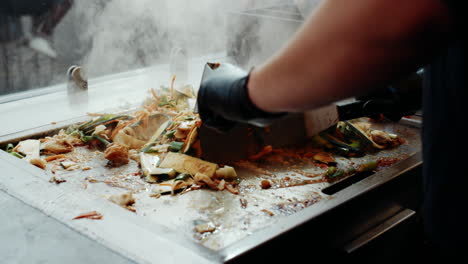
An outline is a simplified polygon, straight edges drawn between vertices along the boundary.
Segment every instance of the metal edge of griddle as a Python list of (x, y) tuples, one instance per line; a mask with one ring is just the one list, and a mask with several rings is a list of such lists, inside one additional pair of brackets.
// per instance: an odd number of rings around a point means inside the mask
[(34, 138), (38, 138), (52, 135), (52, 134), (56, 133), (62, 129), (65, 129), (70, 126), (90, 119), (92, 117), (86, 116), (79, 117), (63, 121), (56, 122), (52, 124), (45, 125), (20, 131), (13, 133), (8, 134), (0, 135), (0, 146), (10, 143), (17, 142), (28, 139)]
[(422, 164), (422, 152), (418, 151), (407, 158), (352, 185), (334, 194), (319, 202), (292, 215), (279, 219), (275, 224), (255, 232), (255, 235), (249, 236), (218, 251), (223, 257), (225, 262), (232, 260), (280, 236), (293, 229), (298, 227), (319, 216), (376, 188), (417, 167)]

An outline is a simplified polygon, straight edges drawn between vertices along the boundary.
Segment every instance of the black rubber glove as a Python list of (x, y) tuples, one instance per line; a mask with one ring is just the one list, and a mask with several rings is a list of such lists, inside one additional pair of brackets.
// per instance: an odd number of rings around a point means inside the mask
[(247, 85), (249, 78), (249, 73), (233, 65), (225, 63), (221, 64), (216, 64), (208, 63), (205, 67), (200, 87), (198, 92), (197, 103), (198, 111), (204, 124), (217, 130), (223, 132), (230, 130), (238, 123), (245, 123), (262, 127), (267, 126), (274, 122), (277, 118), (282, 117), (286, 113), (269, 113), (260, 109), (253, 104), (248, 94)]
[[(417, 72), (383, 89), (366, 96), (356, 97), (357, 100), (365, 102), (363, 106), (363, 112), (368, 116), (375, 119), (380, 119), (380, 114), (382, 114), (385, 118), (395, 122), (399, 121), (404, 116), (413, 115), (422, 108), (422, 72)], [(376, 113), (370, 115), (367, 113)]]

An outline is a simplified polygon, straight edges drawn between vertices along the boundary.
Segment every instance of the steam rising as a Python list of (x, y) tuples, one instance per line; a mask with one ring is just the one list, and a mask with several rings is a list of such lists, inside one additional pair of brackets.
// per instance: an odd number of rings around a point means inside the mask
[(219, 52), (226, 50), (226, 41), (229, 33), (226, 29), (227, 12), (271, 5), (291, 1), (271, 0), (258, 1), (250, 0), (239, 1), (217, 0), (199, 0), (195, 1), (181, 0), (93, 0), (91, 1), (75, 1), (75, 15), (78, 19), (81, 32), (79, 38), (80, 45), (85, 48), (85, 57), (81, 63), (90, 73), (90, 77), (119, 72), (168, 62), (171, 50), (176, 47), (185, 49), (190, 57)]
[(159, 63), (167, 62), (171, 49), (177, 47), (186, 49), (189, 53), (194, 55), (222, 50), (225, 42), (224, 12), (231, 9), (240, 8), (240, 4), (228, 1), (206, 0), (193, 1), (179, 0), (135, 0), (131, 1), (125, 0), (95, 0), (91, 1), (75, 1), (75, 7), (77, 15), (82, 23), (80, 38), (81, 45), (87, 47), (86, 56), (82, 63), (85, 68), (94, 76), (118, 72), (148, 66)]

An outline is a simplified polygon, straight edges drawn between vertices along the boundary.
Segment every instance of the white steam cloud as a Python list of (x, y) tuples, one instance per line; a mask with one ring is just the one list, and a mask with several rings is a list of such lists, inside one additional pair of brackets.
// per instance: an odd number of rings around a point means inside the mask
[[(75, 1), (72, 17), (74, 27), (77, 32), (75, 38), (80, 47), (81, 59), (77, 63), (81, 64), (89, 73), (93, 77), (145, 67), (168, 62), (171, 50), (176, 47), (185, 49), (190, 57), (194, 57), (226, 51), (228, 38), (232, 38), (232, 28), (227, 27), (228, 13), (232, 11), (239, 11), (284, 4), (293, 4), (294, 0), (243, 0), (239, 1), (217, 0), (199, 0), (195, 1), (185, 0), (91, 0), (87, 1)], [(290, 33), (284, 34), (278, 31), (293, 30), (294, 26), (268, 27), (257, 25), (261, 48), (256, 52), (260, 54), (273, 52), (277, 47), (268, 47), (269, 39), (275, 40), (279, 37), (290, 37)], [(243, 38), (246, 36), (238, 35), (233, 38)], [(262, 59), (267, 55), (261, 55)], [(254, 60), (255, 64), (260, 61)]]

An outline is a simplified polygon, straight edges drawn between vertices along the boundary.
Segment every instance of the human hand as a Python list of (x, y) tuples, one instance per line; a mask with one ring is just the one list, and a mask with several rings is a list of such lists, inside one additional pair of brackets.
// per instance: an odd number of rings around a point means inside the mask
[(200, 87), (198, 93), (197, 101), (198, 111), (204, 124), (217, 130), (222, 132), (226, 132), (232, 128), (238, 123), (246, 123), (257, 126), (268, 126), (276, 119), (284, 115), (284, 113), (269, 113), (260, 109), (253, 104), (249, 96), (247, 86), (249, 78), (249, 73), (231, 64), (226, 63), (220, 64), (214, 64), (208, 63), (205, 67)]

